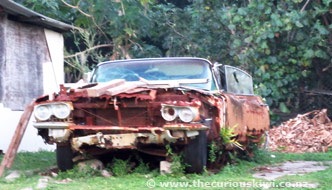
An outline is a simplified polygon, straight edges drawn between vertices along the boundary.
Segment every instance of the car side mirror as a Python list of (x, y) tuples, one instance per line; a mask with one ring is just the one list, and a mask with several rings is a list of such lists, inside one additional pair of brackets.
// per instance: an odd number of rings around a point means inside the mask
[(89, 83), (91, 79), (92, 75), (92, 74), (91, 70), (90, 72), (87, 72), (83, 74), (83, 80), (85, 83)]

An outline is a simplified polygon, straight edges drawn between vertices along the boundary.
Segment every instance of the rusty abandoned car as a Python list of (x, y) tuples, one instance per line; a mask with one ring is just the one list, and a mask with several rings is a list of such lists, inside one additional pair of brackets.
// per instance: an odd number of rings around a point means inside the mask
[[(218, 64), (213, 65), (207, 60), (199, 58), (148, 58), (140, 59), (112, 61), (100, 63), (94, 70), (88, 83), (69, 88), (61, 87), (61, 91), (50, 96), (46, 95), (38, 98), (35, 103), (34, 114), (36, 121), (34, 125), (46, 143), (57, 144), (57, 162), (59, 169), (66, 170), (73, 167), (73, 154), (95, 155), (122, 149), (136, 150), (151, 155), (166, 156), (165, 146), (170, 145), (173, 151), (182, 154), (184, 162), (188, 165), (187, 172), (196, 173), (202, 172), (207, 163), (209, 144), (214, 143), (219, 151), (239, 148), (246, 149), (251, 142), (259, 142), (263, 133), (269, 126), (269, 117), (268, 108), (261, 98), (253, 94), (253, 84), (251, 76), (247, 73), (235, 67)], [(230, 128), (234, 129), (232, 139), (237, 142), (226, 144), (221, 135), (221, 130)]]

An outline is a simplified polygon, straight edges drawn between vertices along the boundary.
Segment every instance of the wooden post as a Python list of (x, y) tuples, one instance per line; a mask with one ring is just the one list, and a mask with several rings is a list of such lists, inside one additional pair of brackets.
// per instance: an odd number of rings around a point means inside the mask
[(1, 163), (0, 170), (0, 177), (2, 177), (6, 167), (9, 168), (11, 168), (13, 162), (16, 155), (17, 151), (22, 139), (29, 122), (33, 109), (34, 104), (32, 103), (28, 105), (22, 115), (19, 122), (12, 139), (8, 149), (6, 152), (4, 157)]

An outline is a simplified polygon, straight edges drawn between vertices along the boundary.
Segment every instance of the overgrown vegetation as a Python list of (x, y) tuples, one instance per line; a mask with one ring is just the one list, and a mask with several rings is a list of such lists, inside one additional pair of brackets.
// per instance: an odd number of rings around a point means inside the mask
[(61, 179), (65, 179), (69, 178), (74, 179), (79, 179), (92, 177), (101, 176), (101, 174), (99, 170), (96, 170), (88, 166), (81, 168), (77, 166), (76, 165), (73, 169), (63, 172), (59, 172), (58, 178)]
[(165, 147), (167, 151), (167, 153), (166, 155), (170, 157), (172, 163), (171, 166), (172, 175), (183, 175), (185, 171), (185, 170), (188, 166), (188, 165), (184, 163), (183, 159), (183, 155), (182, 153), (178, 154), (172, 151), (171, 144), (167, 144)]
[(144, 174), (148, 174), (150, 172), (149, 163), (144, 163), (144, 162), (141, 158), (137, 158), (139, 162), (138, 166), (134, 168), (133, 172), (135, 173)]
[(209, 156), (208, 158), (211, 163), (215, 162), (219, 153), (219, 155), (223, 153), (217, 150), (217, 146), (215, 141), (212, 141), (210, 145), (209, 146)]
[(239, 134), (236, 134), (235, 130), (237, 126), (237, 125), (232, 126), (234, 127), (229, 127), (227, 126), (220, 129), (220, 136), (222, 139), (224, 145), (228, 145), (229, 144), (234, 145), (238, 147), (242, 147), (242, 145), (238, 142), (236, 138), (235, 137)]
[(82, 29), (66, 35), (66, 81), (74, 81), (82, 77), (81, 73), (90, 69), (97, 62), (116, 59), (147, 57), (178, 56), (191, 56), (207, 58), (213, 62), (239, 66), (253, 74), (255, 82), (255, 91), (264, 97), (271, 109), (273, 121), (279, 119), (273, 112), (288, 112), (300, 109), (304, 91), (322, 87), (322, 85), (331, 85), (332, 59), (332, 16), (331, 12), (332, 6), (331, 0), (288, 0), (272, 1), (266, 0), (232, 1), (222, 0), (218, 1), (208, 0), (204, 1), (146, 0), (119, 0), (115, 1), (83, 0), (56, 0), (52, 1), (38, 0), (15, 0), (38, 12), (72, 24)]
[[(147, 188), (146, 184), (148, 179), (152, 179), (157, 183), (156, 189), (166, 189), (159, 187), (158, 182), (192, 182), (192, 180), (199, 180), (202, 182), (211, 182), (215, 181), (220, 182), (250, 182), (255, 179), (257, 181), (266, 181), (264, 180), (259, 180), (252, 177), (254, 172), (253, 168), (261, 165), (274, 164), (290, 160), (292, 161), (299, 160), (328, 161), (332, 161), (332, 152), (322, 153), (288, 154), (286, 153), (270, 152), (262, 150), (256, 150), (252, 160), (245, 160), (237, 159), (235, 164), (227, 164), (218, 174), (208, 174), (206, 173), (202, 175), (190, 174), (166, 175), (160, 175), (157, 170), (150, 171), (146, 174), (141, 174), (141, 172), (136, 173), (134, 168), (133, 172), (118, 176), (107, 178), (102, 177), (96, 172), (91, 170), (79, 171), (75, 168), (64, 173), (60, 173), (59, 177), (53, 179), (54, 181), (49, 181), (47, 189), (111, 189), (143, 189)], [(330, 180), (332, 176), (331, 166), (328, 170), (322, 171), (304, 175), (305, 176), (287, 176), (277, 180), (277, 182), (302, 182), (319, 183), (319, 189), (330, 189)], [(31, 163), (36, 163), (35, 168), (34, 169), (38, 168), (38, 163), (41, 163), (44, 168), (43, 159), (51, 160), (55, 156), (54, 152), (38, 152), (36, 153), (19, 153), (18, 157), (24, 156), (25, 159), (16, 159), (13, 166), (16, 169), (20, 169), (22, 170), (29, 169)], [(5, 182), (4, 178), (0, 178), (0, 189), (13, 190), (29, 187), (35, 188), (41, 176), (35, 174), (31, 176), (23, 176), (14, 182)], [(73, 179), (73, 180), (65, 185), (55, 181), (60, 181), (67, 178)], [(121, 166), (129, 167), (128, 161), (126, 166), (122, 162)], [(51, 162), (48, 167), (53, 165)], [(42, 153), (43, 157), (39, 157)], [(172, 188), (175, 189), (182, 189), (180, 188)], [(23, 166), (20, 168), (17, 166)]]
[(114, 158), (110, 166), (108, 166), (112, 169), (111, 170), (115, 176), (119, 176), (120, 177), (126, 175), (131, 171), (131, 167), (129, 165), (130, 158), (126, 160), (118, 159)]

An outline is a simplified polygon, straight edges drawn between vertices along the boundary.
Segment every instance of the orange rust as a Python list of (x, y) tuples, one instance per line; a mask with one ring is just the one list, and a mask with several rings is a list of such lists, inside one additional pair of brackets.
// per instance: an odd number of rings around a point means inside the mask
[(117, 105), (117, 109), (114, 110), (117, 110), (117, 113), (119, 125), (120, 127), (122, 124), (122, 120), (121, 111), (119, 107)]
[(269, 115), (268, 111), (264, 106), (264, 104), (261, 99), (257, 96), (246, 96), (236, 95), (224, 93), (223, 95), (226, 99), (226, 127), (232, 127), (237, 125), (235, 132), (239, 135), (237, 139), (241, 142), (244, 142), (248, 140), (247, 135), (249, 131), (257, 131), (258, 133), (262, 133), (269, 128)]
[(178, 101), (177, 100), (171, 101), (167, 101), (164, 103), (168, 105), (179, 106), (189, 106), (196, 107), (200, 107), (202, 103), (201, 101), (197, 99), (193, 99), (192, 101), (180, 101), (182, 100)]
[(161, 134), (158, 134), (158, 142), (161, 143)]
[(187, 123), (179, 123), (171, 124), (173, 123), (168, 123), (163, 126), (163, 128), (167, 129), (180, 130), (207, 130), (208, 128), (208, 127), (201, 124)]

